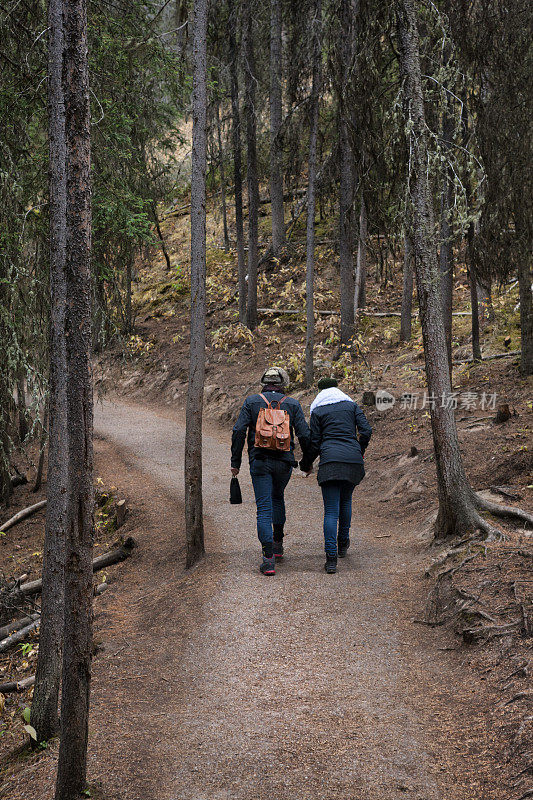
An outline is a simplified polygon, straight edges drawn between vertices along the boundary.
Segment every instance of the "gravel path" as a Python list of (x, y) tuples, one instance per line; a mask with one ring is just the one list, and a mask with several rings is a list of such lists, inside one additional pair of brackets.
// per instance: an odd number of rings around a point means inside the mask
[[(131, 642), (128, 664), (151, 657), (153, 687), (144, 680), (142, 697), (156, 706), (145, 741), (131, 758), (140, 760), (120, 798), (151, 800), (390, 800), (407, 797), (416, 800), (471, 800), (468, 794), (456, 793), (447, 754), (434, 738), (440, 712), (435, 696), (444, 681), (457, 680), (435, 657), (434, 634), (410, 623), (411, 585), (420, 571), (408, 548), (382, 536), (384, 527), (369, 499), (380, 488), (369, 477), (355, 495), (352, 547), (335, 576), (325, 575), (321, 531), (321, 495), (315, 479), (294, 474), (287, 491), (288, 518), (285, 559), (274, 578), (264, 578), (257, 570), (260, 552), (255, 532), (254, 503), (246, 467), (241, 471), (242, 507), (229, 506), (229, 438), (212, 431), (205, 438), (205, 503), (208, 557), (179, 584), (171, 584), (174, 566), (159, 552), (144, 555), (143, 569), (153, 589), (134, 611), (145, 630), (160, 599), (166, 597), (164, 618), (155, 623), (152, 638)], [(144, 498), (162, 508), (183, 499), (183, 426), (168, 413), (129, 404), (106, 401), (96, 407), (95, 431), (118, 448), (131, 468), (161, 488), (160, 496)], [(157, 647), (158, 624), (165, 639)], [(98, 667), (95, 690), (98, 713)]]

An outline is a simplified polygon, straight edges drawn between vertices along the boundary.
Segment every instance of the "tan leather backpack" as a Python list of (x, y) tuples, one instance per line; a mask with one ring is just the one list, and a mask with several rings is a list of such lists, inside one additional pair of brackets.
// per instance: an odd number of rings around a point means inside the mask
[(273, 401), (277, 403), (277, 408), (274, 408), (264, 395), (260, 393), (260, 397), (267, 403), (266, 408), (261, 407), (257, 419), (255, 437), (255, 447), (277, 451), (290, 451), (290, 420), (289, 413), (281, 408), (281, 404), (286, 398), (284, 397), (278, 401)]

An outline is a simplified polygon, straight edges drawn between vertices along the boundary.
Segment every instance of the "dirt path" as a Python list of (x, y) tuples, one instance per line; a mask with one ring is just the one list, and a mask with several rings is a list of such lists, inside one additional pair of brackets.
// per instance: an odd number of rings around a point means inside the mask
[(254, 528), (254, 505), (246, 468), (242, 471), (243, 506), (229, 506), (228, 440), (213, 432), (205, 438), (205, 503), (208, 522), (207, 559), (189, 573), (183, 573), (183, 543), (181, 526), (183, 427), (169, 413), (108, 401), (96, 408), (95, 430), (103, 441), (99, 461), (107, 478), (126, 464), (130, 492), (137, 494), (146, 530), (142, 535), (140, 556), (125, 564), (120, 588), (111, 587), (102, 600), (96, 622), (104, 650), (95, 662), (90, 772), (109, 796), (126, 800), (294, 800), (478, 800), (473, 778), (466, 775), (463, 760), (469, 734), (454, 722), (470, 689), (464, 690), (458, 657), (445, 651), (437, 661), (435, 633), (412, 623), (419, 595), (420, 556), (401, 527), (388, 530), (377, 514), (371, 473), (355, 500), (352, 549), (334, 577), (324, 574), (321, 534), (321, 497), (315, 480), (295, 474), (288, 487), (287, 557), (274, 578), (265, 578), (257, 572), (259, 549)]

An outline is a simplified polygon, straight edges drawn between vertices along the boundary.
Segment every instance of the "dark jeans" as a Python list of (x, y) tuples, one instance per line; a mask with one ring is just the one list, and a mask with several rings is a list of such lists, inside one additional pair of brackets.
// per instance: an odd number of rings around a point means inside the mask
[(255, 459), (250, 465), (250, 472), (254, 490), (257, 508), (257, 525), (258, 537), (262, 545), (273, 543), (273, 524), (283, 525), (286, 518), (284, 496), (284, 492), (292, 473), (292, 466), (285, 460), (268, 458), (263, 460)]
[(334, 480), (323, 483), (321, 487), (324, 505), (324, 530), (325, 550), (327, 555), (337, 556), (337, 538), (340, 545), (347, 544), (349, 540), (349, 533), (352, 511), (352, 494), (355, 486), (348, 481)]

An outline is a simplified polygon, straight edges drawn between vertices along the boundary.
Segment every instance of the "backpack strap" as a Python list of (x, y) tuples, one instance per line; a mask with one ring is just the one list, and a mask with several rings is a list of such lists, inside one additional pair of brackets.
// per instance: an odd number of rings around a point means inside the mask
[[(267, 405), (267, 408), (272, 407), (272, 403), (268, 401), (266, 397), (261, 393), (258, 395), (264, 400)], [(276, 402), (278, 405), (278, 410), (280, 407), (282, 402), (288, 398), (284, 396), (279, 400), (275, 400), (271, 402)]]

